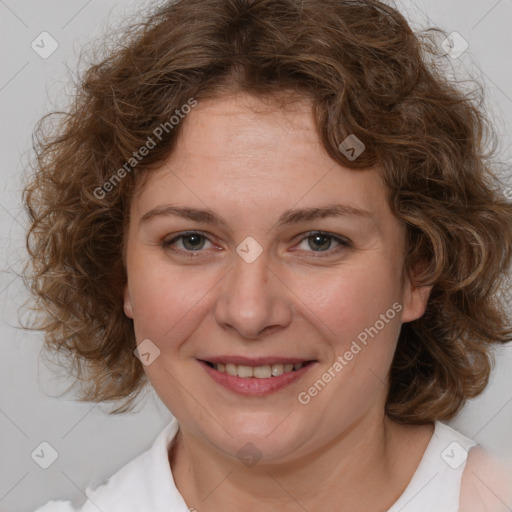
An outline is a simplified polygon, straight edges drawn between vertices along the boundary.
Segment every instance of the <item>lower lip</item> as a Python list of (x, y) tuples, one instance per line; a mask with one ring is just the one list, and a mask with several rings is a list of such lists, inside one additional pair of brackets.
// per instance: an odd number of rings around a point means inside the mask
[(300, 379), (316, 363), (312, 362), (295, 371), (283, 373), (281, 376), (266, 378), (257, 378), (253, 377), (243, 378), (236, 376), (232, 376), (225, 372), (221, 372), (211, 367), (203, 361), (198, 360), (199, 364), (203, 367), (207, 374), (217, 383), (235, 392), (243, 395), (260, 396), (266, 396), (278, 391)]

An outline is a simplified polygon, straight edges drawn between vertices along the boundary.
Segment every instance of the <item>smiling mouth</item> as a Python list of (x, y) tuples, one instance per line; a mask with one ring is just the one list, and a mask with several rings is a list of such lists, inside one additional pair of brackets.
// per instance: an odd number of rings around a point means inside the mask
[(273, 377), (278, 377), (287, 373), (292, 373), (299, 370), (303, 367), (315, 362), (313, 361), (306, 361), (298, 363), (276, 364), (256, 366), (238, 365), (231, 363), (214, 363), (207, 361), (203, 361), (210, 367), (222, 373), (226, 373), (232, 376), (244, 378), (250, 378), (265, 379)]

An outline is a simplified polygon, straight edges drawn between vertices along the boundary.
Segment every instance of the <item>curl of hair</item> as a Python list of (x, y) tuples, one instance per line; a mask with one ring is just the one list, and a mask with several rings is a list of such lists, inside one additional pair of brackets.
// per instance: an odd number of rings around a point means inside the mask
[[(146, 382), (141, 362), (132, 354), (136, 346), (132, 321), (123, 315), (123, 289), (127, 279), (123, 257), (123, 234), (129, 221), (130, 201), (144, 177), (166, 159), (176, 143), (183, 123), (165, 132), (153, 150), (119, 179), (119, 171), (162, 125), (192, 98), (199, 100), (237, 92), (292, 101), (295, 93), (312, 101), (319, 136), (328, 155), (341, 164), (354, 169), (379, 168), (389, 190), (389, 205), (407, 229), (406, 270), (417, 285), (433, 287), (424, 317), (402, 326), (390, 374), (386, 413), (398, 422), (421, 423), (453, 417), (467, 399), (478, 395), (486, 386), (492, 366), (492, 345), (511, 341), (512, 331), (504, 302), (499, 299), (499, 290), (510, 266), (512, 242), (512, 205), (503, 194), (486, 145), (493, 137), (480, 104), (445, 78), (438, 65), (443, 59), (435, 47), (435, 29), (416, 35), (396, 9), (374, 0), (180, 0), (160, 5), (139, 23), (131, 24), (101, 60), (85, 69), (69, 111), (44, 117), (37, 129), (35, 173), (24, 190), (24, 201), (31, 223), (26, 242), (30, 256), (25, 275), (41, 315), (37, 328), (46, 330), (45, 347), (68, 356), (75, 375), (82, 383), (81, 400), (124, 401), (114, 412), (127, 411)], [(351, 162), (337, 148), (350, 133), (365, 143), (365, 152)], [(57, 119), (49, 128), (44, 123)]]

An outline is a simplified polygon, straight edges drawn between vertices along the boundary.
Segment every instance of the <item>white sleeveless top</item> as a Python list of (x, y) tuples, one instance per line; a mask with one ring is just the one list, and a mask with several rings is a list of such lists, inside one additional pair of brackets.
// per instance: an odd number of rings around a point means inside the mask
[[(88, 487), (85, 491), (88, 499), (80, 509), (75, 509), (69, 501), (50, 501), (34, 512), (125, 512), (190, 512), (174, 482), (168, 459), (168, 449), (180, 426), (174, 417), (155, 440), (151, 448), (135, 458), (123, 467), (104, 484), (93, 490)], [(406, 489), (388, 512), (458, 512), (459, 500), (462, 474), (466, 464), (467, 453), (476, 443), (450, 427), (440, 422), (436, 422), (434, 432), (418, 467)]]

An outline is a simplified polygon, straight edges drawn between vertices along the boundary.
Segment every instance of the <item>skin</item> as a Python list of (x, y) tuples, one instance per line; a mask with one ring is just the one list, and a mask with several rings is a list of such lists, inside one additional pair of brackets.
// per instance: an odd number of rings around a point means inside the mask
[(461, 488), (459, 512), (506, 512), (511, 510), (512, 504), (512, 489), (510, 485), (510, 476), (512, 467), (496, 456), (483, 450), (481, 446), (476, 446), (470, 451), (461, 482)]
[[(132, 201), (126, 241), (127, 282), (124, 304), (125, 315), (133, 319), (137, 343), (149, 338), (160, 350), (160, 355), (144, 370), (160, 398), (178, 420), (181, 428), (169, 456), (174, 479), (188, 506), (201, 511), (231, 511), (246, 506), (265, 510), (294, 510), (385, 511), (397, 500), (411, 479), (432, 436), (433, 426), (404, 426), (391, 421), (384, 413), (388, 374), (401, 325), (423, 315), (430, 289), (413, 287), (404, 270), (405, 228), (389, 209), (385, 187), (377, 170), (350, 170), (329, 158), (316, 134), (310, 102), (302, 99), (280, 108), (243, 93), (201, 101), (187, 117), (175, 151), (161, 168), (152, 172)], [(242, 356), (289, 356), (318, 361), (300, 380), (267, 397), (242, 396), (219, 386), (206, 373), (196, 360), (226, 354)], [(337, 357), (345, 353), (357, 335), (375, 323), (396, 302), (403, 308), (306, 406), (296, 399), (329, 369)], [(278, 217), (287, 209), (344, 204), (369, 212), (369, 216), (346, 215), (277, 226)], [(209, 209), (226, 222), (224, 227), (163, 214), (141, 222), (147, 211), (166, 205)], [(248, 263), (235, 252), (238, 245), (249, 235), (264, 249), (254, 262)], [(243, 465), (236, 453), (250, 441), (262, 456), (254, 466)], [(311, 230), (350, 240), (347, 247), (328, 237), (316, 242)], [(179, 239), (169, 246), (163, 245), (186, 231), (198, 231), (206, 237)]]

